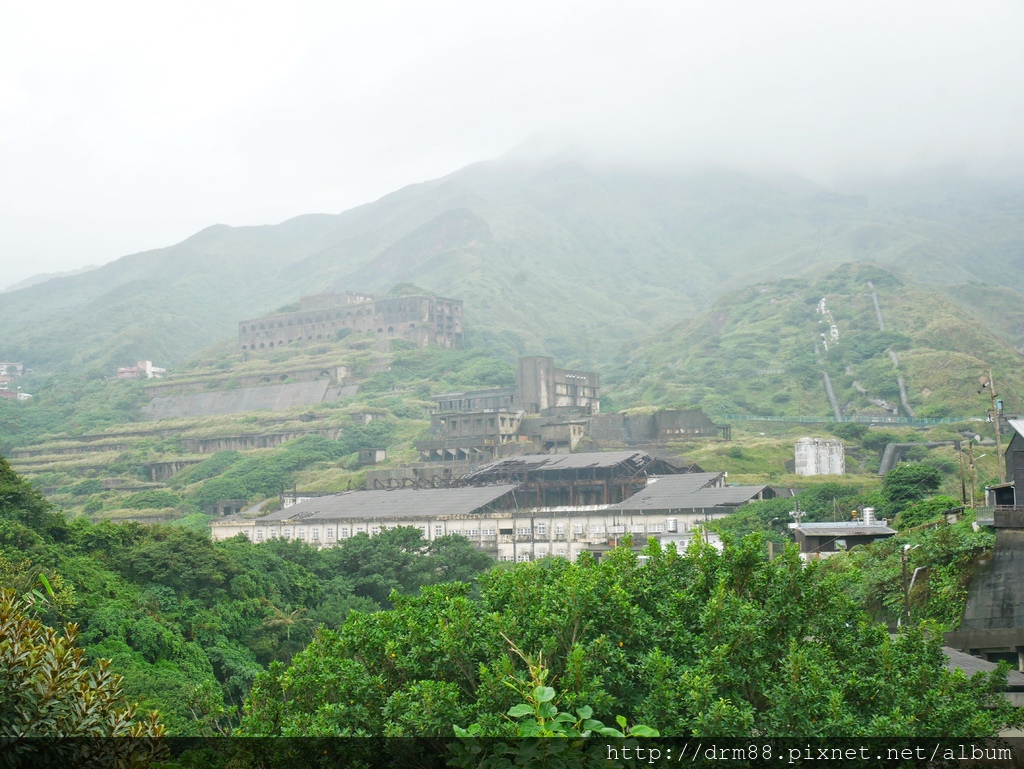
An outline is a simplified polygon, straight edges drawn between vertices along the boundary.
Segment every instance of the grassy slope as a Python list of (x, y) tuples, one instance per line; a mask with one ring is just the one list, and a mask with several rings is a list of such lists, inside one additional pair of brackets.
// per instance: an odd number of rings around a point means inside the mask
[[(977, 395), (978, 378), (991, 366), (1010, 414), (1024, 409), (1019, 394), (1024, 386), (1024, 370), (1019, 352), (1000, 335), (953, 304), (943, 292), (873, 266), (846, 265), (816, 278), (782, 280), (741, 289), (720, 299), (710, 311), (653, 336), (631, 351), (625, 363), (608, 378), (608, 384), (621, 394), (619, 404), (701, 405), (714, 412), (771, 415), (830, 415), (820, 372), (828, 372), (845, 415), (884, 413), (871, 399), (899, 403), (897, 376), (904, 377), (911, 406), (916, 416), (982, 416), (988, 401)], [(824, 296), (841, 334), (828, 352), (819, 344), (820, 362), (814, 353), (814, 338), (828, 328), (816, 310), (816, 302)], [(875, 283), (886, 331), (880, 333), (866, 281)], [(900, 368), (895, 369), (887, 350), (896, 349)]]

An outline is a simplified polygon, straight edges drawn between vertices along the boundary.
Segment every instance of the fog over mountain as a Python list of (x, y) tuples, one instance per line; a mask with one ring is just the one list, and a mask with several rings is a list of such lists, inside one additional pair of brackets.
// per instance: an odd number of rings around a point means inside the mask
[[(743, 174), (709, 165), (657, 172), (573, 161), (505, 160), (474, 164), (439, 179), (402, 188), (374, 202), (337, 215), (309, 214), (272, 226), (245, 227), (211, 226), (176, 244), (122, 258), (87, 272), (0, 294), (6, 334), (0, 341), (0, 359), (31, 360), (38, 369), (98, 367), (103, 370), (142, 358), (173, 364), (236, 334), (239, 322), (293, 303), (299, 296), (329, 289), (384, 292), (402, 283), (465, 300), (467, 339), (518, 354), (549, 354), (590, 367), (606, 364), (628, 344), (710, 307), (721, 294), (750, 283), (817, 273), (846, 262), (867, 262), (901, 270), (919, 281), (945, 286), (996, 280), (1014, 286), (1024, 281), (1024, 194), (1018, 186), (985, 184), (983, 194), (957, 177), (930, 178), (927, 184), (848, 195), (793, 175)], [(1018, 345), (1019, 331), (1009, 330), (1009, 341)], [(984, 306), (984, 294), (970, 301)]]
[(311, 212), (341, 212), (425, 179), (436, 179), (473, 162), (507, 155), (572, 156), (589, 167), (603, 162), (650, 173), (708, 162), (747, 173), (795, 174), (838, 191), (864, 179), (902, 180), (938, 168), (949, 179), (1021, 178), (1024, 53), (1019, 43), (1024, 7), (1009, 0), (987, 0), (969, 7), (949, 2), (754, 3), (744, 0), (715, 4), (562, 2), (474, 6), (458, 2), (278, 6), (183, 3), (160, 9), (108, 1), (54, 13), (27, 3), (7, 9), (0, 51), (0, 288), (42, 272), (61, 272), (181, 241), (211, 224), (264, 225)]

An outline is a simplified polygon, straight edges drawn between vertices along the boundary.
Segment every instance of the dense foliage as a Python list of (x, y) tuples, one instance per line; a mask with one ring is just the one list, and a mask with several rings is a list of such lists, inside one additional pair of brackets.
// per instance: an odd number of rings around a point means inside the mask
[[(38, 607), (40, 623), (78, 622), (78, 640), (88, 657), (112, 660), (107, 671), (124, 675), (123, 694), (146, 710), (156, 709), (173, 734), (450, 735), (453, 724), (471, 727), (474, 734), (513, 736), (531, 728), (529, 707), (540, 731), (627, 721), (671, 735), (797, 735), (988, 734), (1013, 720), (998, 693), (1000, 676), (964, 676), (945, 670), (938, 631), (956, 623), (976, 559), (992, 545), (990, 532), (974, 532), (969, 519), (949, 526), (939, 514), (949, 498), (918, 499), (934, 478), (930, 471), (902, 465), (868, 498), (842, 484), (820, 484), (799, 496), (800, 507), (820, 520), (868, 500), (889, 504), (917, 525), (896, 537), (803, 569), (791, 548), (769, 563), (761, 534), (738, 541), (734, 534), (757, 530), (779, 538), (795, 500), (757, 502), (719, 523), (728, 544), (724, 554), (698, 542), (684, 555), (649, 547), (643, 566), (632, 551), (619, 548), (597, 564), (585, 555), (574, 565), (560, 559), (491, 570), (480, 576), (478, 595), (468, 584), (493, 563), (458, 536), (425, 543), (416, 529), (398, 529), (358, 536), (325, 551), (282, 539), (256, 545), (241, 537), (220, 543), (185, 527), (67, 521), (0, 459), (0, 582), (24, 595), (43, 574), (52, 595)], [(905, 544), (920, 575), (910, 596), (914, 627), (891, 639), (882, 624), (903, 615), (900, 552)], [(320, 439), (295, 442), (307, 454), (331, 448)], [(233, 454), (210, 462), (238, 467), (246, 461)], [(161, 493), (139, 492), (138, 503), (157, 504)], [(533, 701), (540, 681), (553, 695)]]
[(827, 571), (816, 566), (802, 567), (793, 549), (771, 563), (764, 556), (764, 541), (753, 536), (720, 552), (697, 541), (684, 556), (648, 548), (643, 566), (632, 551), (620, 548), (598, 563), (585, 556), (573, 564), (557, 559), (491, 571), (482, 577), (479, 599), (458, 585), (431, 587), (416, 597), (399, 599), (391, 611), (354, 615), (338, 630), (321, 629), (289, 666), (276, 663), (258, 677), (246, 705), (241, 732), (252, 735), (443, 735), (455, 724), (477, 723), (477, 735), (516, 735), (519, 727), (510, 717), (532, 679), (530, 665), (516, 650), (545, 663), (560, 711), (586, 707), (596, 719), (611, 723), (619, 714), (669, 735), (764, 736), (978, 735), (994, 733), (1019, 717), (1000, 695), (1003, 675), (965, 675), (947, 670), (939, 636), (922, 627), (890, 637), (884, 625), (874, 624)]
[(460, 537), (448, 537), (427, 543), (417, 530), (389, 530), (376, 537), (355, 536), (336, 548), (319, 550), (295, 540), (253, 544), (241, 537), (215, 544), (207, 535), (181, 527), (132, 524), (92, 523), (80, 518), (69, 523), (0, 460), (0, 582), (26, 591), (41, 572), (54, 587), (55, 599), (46, 603), (43, 616), (51, 625), (71, 620), (79, 625), (78, 641), (88, 657), (112, 659), (111, 671), (125, 676), (124, 693), (146, 710), (157, 709), (173, 734), (227, 731), (255, 676), (269, 663), (287, 661), (307, 644), (317, 626), (337, 628), (353, 608), (371, 612), (388, 604), (391, 591), (413, 594), (425, 585), (453, 579), (470, 580), (493, 562)]
[(143, 722), (135, 722), (136, 706), (124, 703), (122, 678), (112, 672), (109, 660), (99, 660), (95, 667), (88, 666), (82, 650), (76, 647), (77, 627), (70, 623), (60, 632), (46, 626), (34, 616), (36, 597), (31, 594), (20, 597), (12, 590), (0, 589), (0, 738), (34, 737), (124, 737), (159, 736), (165, 732), (154, 712)]

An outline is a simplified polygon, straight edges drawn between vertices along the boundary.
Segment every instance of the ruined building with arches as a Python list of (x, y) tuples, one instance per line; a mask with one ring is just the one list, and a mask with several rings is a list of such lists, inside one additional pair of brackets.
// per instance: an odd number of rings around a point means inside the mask
[(256, 351), (274, 349), (301, 342), (334, 341), (357, 334), (368, 338), (383, 339), (405, 339), (421, 346), (436, 345), (444, 347), (459, 347), (463, 339), (463, 300), (429, 296), (392, 296), (382, 297), (350, 292), (341, 293), (330, 292), (301, 297), (298, 311), (272, 315), (239, 322), (239, 344), (241, 349)]

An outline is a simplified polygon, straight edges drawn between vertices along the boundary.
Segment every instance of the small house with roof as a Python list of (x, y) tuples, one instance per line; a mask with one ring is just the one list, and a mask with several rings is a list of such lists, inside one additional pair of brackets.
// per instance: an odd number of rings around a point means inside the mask
[(821, 559), (854, 547), (886, 539), (895, 535), (896, 531), (888, 526), (888, 520), (875, 520), (873, 507), (864, 508), (862, 519), (855, 521), (794, 523), (790, 525), (800, 549), (800, 556), (804, 561)]

